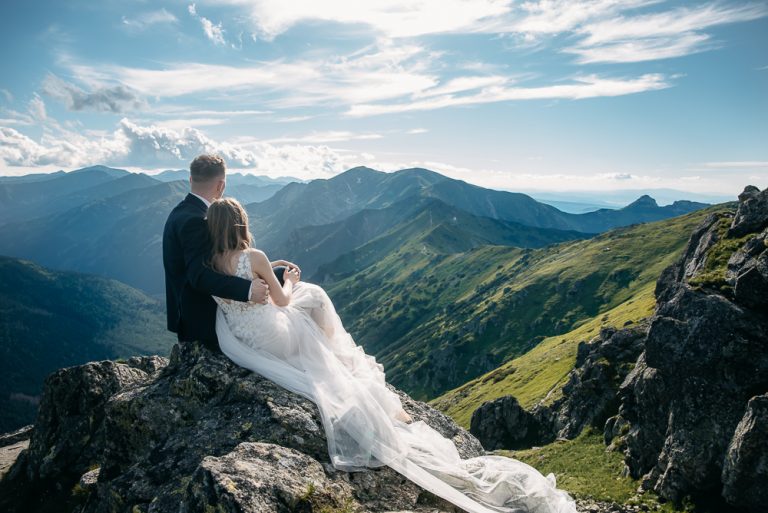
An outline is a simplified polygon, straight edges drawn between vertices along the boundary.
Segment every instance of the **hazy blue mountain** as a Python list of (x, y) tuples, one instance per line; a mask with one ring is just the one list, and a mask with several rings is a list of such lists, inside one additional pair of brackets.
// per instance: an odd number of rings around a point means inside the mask
[(619, 208), (624, 207), (643, 195), (651, 196), (661, 205), (667, 205), (679, 200), (685, 200), (713, 204), (736, 200), (735, 196), (712, 194), (705, 194), (666, 188), (655, 188), (651, 189), (629, 189), (578, 191), (520, 190), (541, 202), (552, 204), (559, 202), (565, 202), (584, 203), (602, 208)]
[(55, 203), (61, 199), (91, 188), (117, 180), (131, 174), (127, 171), (109, 168), (102, 166), (95, 166), (57, 175), (50, 179), (38, 179), (27, 182), (14, 182), (0, 183), (0, 218), (2, 223), (39, 216), (39, 209), (44, 216), (47, 206)]
[[(667, 218), (695, 210), (704, 205), (681, 201), (661, 208), (650, 197), (643, 197), (621, 209), (604, 209), (580, 215), (566, 213), (523, 194), (485, 189), (420, 168), (385, 173), (359, 166), (327, 180), (266, 186), (255, 185), (262, 177), (234, 173), (228, 176), (227, 193), (247, 204), (256, 245), (272, 256), (297, 260), (310, 276), (316, 269), (366, 244), (420, 213), (419, 209), (432, 199), (465, 213), (451, 213), (470, 224), (463, 234), (472, 241), (472, 229), (481, 230), (479, 219), (496, 220), (494, 235), (483, 238), (484, 243), (537, 247), (553, 242), (583, 237), (572, 232), (597, 233), (612, 227)], [(74, 270), (112, 277), (154, 295), (163, 293), (161, 235), (166, 215), (188, 190), (188, 182), (181, 180), (163, 182), (149, 176), (96, 165), (43, 181), (0, 184), (6, 223), (0, 226), (0, 253), (32, 260), (57, 269)], [(170, 171), (163, 174), (168, 179), (187, 171)], [(396, 230), (402, 244), (410, 232)], [(529, 230), (503, 223), (516, 223), (534, 228)], [(540, 229), (561, 230), (557, 232), (532, 233)], [(326, 271), (323, 276), (334, 276), (338, 271)], [(516, 236), (499, 236), (512, 231)]]
[(0, 183), (17, 183), (41, 181), (49, 180), (60, 177), (66, 173), (62, 170), (50, 173), (38, 173), (15, 176), (0, 176)]
[[(311, 280), (331, 281), (365, 267), (411, 239), (423, 237), (425, 232), (431, 232), (433, 244), (438, 233), (443, 233), (445, 244), (440, 246), (440, 251), (446, 253), (460, 252), (484, 244), (511, 245), (521, 247), (540, 247), (548, 244), (587, 237), (581, 232), (534, 228), (521, 224), (475, 216), (435, 198), (404, 199), (383, 209), (365, 209), (339, 221), (325, 225), (303, 227), (293, 231), (274, 251), (275, 258), (287, 258), (295, 262), (302, 268), (303, 274)], [(323, 270), (315, 275), (319, 267)]]
[(415, 201), (419, 198), (435, 198), (474, 215), (519, 223), (534, 227), (597, 233), (614, 227), (667, 218), (701, 208), (706, 205), (687, 202), (680, 202), (668, 208), (643, 200), (618, 210), (604, 209), (583, 214), (570, 214), (539, 202), (524, 194), (486, 189), (424, 169), (414, 168), (391, 173), (385, 173), (364, 167), (356, 167), (327, 180), (289, 184), (268, 200), (247, 207), (251, 218), (251, 227), (258, 245), (268, 251), (279, 249), (286, 232), (308, 226), (317, 226), (337, 222), (365, 209), (380, 209), (409, 198)]
[(164, 290), (162, 259), (162, 231), (168, 213), (187, 193), (188, 186), (179, 181), (166, 183), (157, 182), (152, 186), (129, 190), (111, 197), (97, 199), (45, 217), (12, 223), (0, 226), (0, 253), (20, 258), (27, 258), (56, 269), (74, 270), (114, 278), (152, 294), (161, 294)]
[[(272, 196), (286, 184), (298, 180), (289, 177), (273, 178), (265, 176), (237, 173), (227, 173), (227, 185), (224, 195), (235, 198), (240, 202), (245, 205), (252, 203), (264, 201)], [(189, 179), (189, 170), (168, 170), (152, 176), (153, 178), (166, 182), (178, 180), (182, 180), (186, 185)]]
[(539, 202), (550, 205), (566, 213), (580, 214), (595, 211), (604, 208), (615, 209), (620, 208), (620, 206), (598, 203), (593, 203), (570, 201), (564, 201), (550, 200), (535, 196), (532, 196)]
[[(283, 185), (293, 182), (301, 182), (301, 180), (291, 177), (282, 177), (274, 178), (262, 175), (257, 175), (235, 172), (227, 172), (227, 186), (238, 185), (266, 186)], [(161, 181), (168, 181), (181, 180), (188, 181), (189, 177), (189, 170), (166, 170), (151, 176)]]
[(0, 412), (0, 432), (5, 432), (32, 422), (45, 376), (56, 369), (90, 361), (145, 354), (167, 355), (176, 337), (166, 330), (163, 306), (137, 290), (114, 280), (76, 273), (52, 271), (27, 261), (0, 256), (0, 352)]

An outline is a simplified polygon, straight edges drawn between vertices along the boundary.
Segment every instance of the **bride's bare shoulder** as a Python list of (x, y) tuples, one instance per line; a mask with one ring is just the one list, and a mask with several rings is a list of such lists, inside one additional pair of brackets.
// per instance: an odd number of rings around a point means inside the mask
[(252, 265), (265, 262), (268, 262), (267, 256), (262, 250), (255, 248), (249, 248), (244, 251), (246, 251), (251, 261)]

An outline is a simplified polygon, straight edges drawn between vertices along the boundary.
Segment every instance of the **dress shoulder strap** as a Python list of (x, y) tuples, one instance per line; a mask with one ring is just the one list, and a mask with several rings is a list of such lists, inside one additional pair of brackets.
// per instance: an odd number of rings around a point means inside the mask
[(237, 267), (236, 271), (236, 275), (242, 278), (248, 279), (252, 279), (253, 277), (250, 259), (247, 252), (243, 251), (240, 255), (238, 259)]

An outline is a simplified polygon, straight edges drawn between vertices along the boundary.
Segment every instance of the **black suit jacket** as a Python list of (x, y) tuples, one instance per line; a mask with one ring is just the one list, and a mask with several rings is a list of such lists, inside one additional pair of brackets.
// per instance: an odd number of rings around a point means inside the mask
[(248, 301), (252, 281), (216, 272), (207, 264), (211, 250), (209, 234), (205, 218), (207, 208), (204, 202), (190, 193), (169, 214), (163, 233), (163, 261), (165, 272), (167, 316), (167, 326), (170, 331), (177, 333), (179, 342), (199, 340), (212, 349), (220, 352), (215, 330), (216, 304), (211, 295), (239, 301)]

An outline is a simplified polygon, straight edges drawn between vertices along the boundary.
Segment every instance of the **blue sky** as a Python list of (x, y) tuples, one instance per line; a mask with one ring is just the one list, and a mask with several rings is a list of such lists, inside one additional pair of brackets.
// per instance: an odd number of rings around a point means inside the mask
[(748, 1), (568, 0), (516, 1), (485, 0), (251, 1), (242, 0), (158, 1), (25, 0), (0, 3), (0, 39), (5, 70), (0, 78), (0, 173), (12, 175), (104, 164), (144, 171), (185, 168), (195, 155), (208, 150), (222, 153), (232, 169), (274, 176), (328, 177), (359, 164), (387, 171), (416, 166), (429, 168), (479, 185), (512, 190), (596, 190), (668, 187), (690, 191), (735, 195), (748, 183), (768, 187), (768, 1)]

